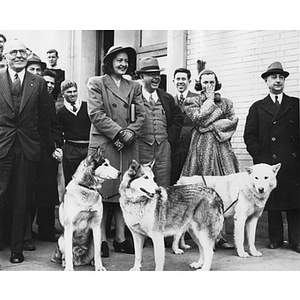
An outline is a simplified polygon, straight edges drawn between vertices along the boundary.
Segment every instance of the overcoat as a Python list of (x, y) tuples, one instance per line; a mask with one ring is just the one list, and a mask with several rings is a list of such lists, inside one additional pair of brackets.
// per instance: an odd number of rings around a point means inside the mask
[(263, 99), (256, 102), (250, 107), (245, 126), (244, 139), (248, 153), (252, 156), (254, 164), (261, 163), (265, 163), (273, 165), (281, 162), (282, 165), (277, 176), (277, 187), (271, 194), (265, 208), (267, 210), (275, 210), (300, 209), (300, 163), (299, 140), (299, 99), (283, 94), (282, 102), (278, 110), (269, 95)]
[[(120, 87), (118, 87), (112, 77), (107, 74), (103, 76), (91, 77), (88, 81), (87, 85), (88, 101), (88, 113), (91, 120), (91, 125), (89, 149), (89, 154), (100, 145), (104, 155), (111, 162), (109, 163), (123, 173), (128, 169), (132, 159), (138, 160), (138, 144), (136, 140), (130, 145), (125, 147), (120, 151), (116, 150), (113, 143), (114, 139), (119, 131), (126, 128), (131, 129), (137, 137), (145, 120), (145, 111), (142, 98), (141, 87), (139, 83), (134, 81), (130, 81), (122, 78), (120, 82)], [(120, 179), (105, 181), (100, 192), (106, 201), (118, 201), (118, 191)], [(131, 117), (130, 113), (134, 103), (135, 118), (131, 121)]]
[[(182, 171), (182, 176), (203, 175), (226, 175), (238, 172), (239, 168), (238, 162), (233, 150), (230, 140), (236, 130), (238, 119), (235, 114), (232, 101), (225, 98), (221, 98), (219, 93), (214, 101), (207, 101), (205, 95), (201, 94), (199, 96), (187, 98), (184, 103), (186, 114), (190, 117), (194, 124), (189, 151), (187, 158)], [(214, 174), (216, 156), (218, 155), (220, 167), (222, 170), (223, 174)]]

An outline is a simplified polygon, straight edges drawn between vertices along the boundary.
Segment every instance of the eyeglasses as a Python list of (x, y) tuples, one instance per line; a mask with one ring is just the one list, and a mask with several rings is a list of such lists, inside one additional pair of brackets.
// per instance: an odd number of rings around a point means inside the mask
[(18, 52), (19, 52), (22, 57), (26, 57), (28, 54), (28, 53), (27, 49), (21, 49), (17, 50), (13, 50), (8, 53), (13, 57), (16, 57)]

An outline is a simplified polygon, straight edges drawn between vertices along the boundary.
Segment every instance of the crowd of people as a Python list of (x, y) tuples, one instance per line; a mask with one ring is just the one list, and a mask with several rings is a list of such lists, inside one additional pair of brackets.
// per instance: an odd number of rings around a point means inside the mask
[[(55, 227), (55, 208), (62, 198), (63, 188), (72, 180), (72, 176), (81, 161), (99, 146), (112, 165), (124, 173), (133, 159), (145, 164), (155, 159), (153, 171), (158, 185), (166, 187), (176, 183), (180, 176), (205, 175), (227, 175), (241, 171), (230, 141), (237, 128), (238, 120), (231, 100), (223, 97), (219, 92), (222, 86), (215, 72), (206, 68), (200, 72), (194, 92), (190, 91), (191, 77), (190, 70), (180, 67), (174, 71), (173, 81), (177, 91), (175, 96), (161, 88), (161, 69), (155, 57), (144, 57), (138, 63), (138, 67), (135, 71), (136, 51), (133, 47), (112, 46), (103, 58), (102, 75), (89, 78), (87, 85), (87, 101), (79, 100), (77, 83), (65, 78), (65, 71), (58, 68), (58, 52), (55, 48), (47, 51), (48, 65), (18, 40), (8, 40), (0, 33), (0, 232), (0, 250), (9, 245), (11, 252), (10, 263), (20, 263), (24, 261), (23, 251), (35, 251), (33, 237), (54, 243), (61, 233)], [(250, 107), (245, 126), (244, 141), (254, 163), (283, 164), (278, 177), (278, 184), (267, 203), (266, 208), (268, 212), (269, 248), (274, 249), (283, 246), (283, 230), (282, 211), (287, 213), (289, 242), (294, 250), (300, 254), (300, 190), (299, 99), (283, 93), (285, 80), (289, 75), (280, 62), (275, 62), (261, 75), (270, 92), (263, 100), (257, 101)], [(113, 247), (116, 252), (134, 253), (134, 246), (126, 237), (126, 228), (119, 202), (119, 179), (104, 182), (102, 189), (104, 211), (101, 227), (102, 236), (101, 257), (108, 257), (107, 228), (110, 224), (110, 215), (114, 217), (115, 233)], [(229, 250), (234, 246), (220, 236), (217, 246)], [(32, 232), (33, 222), (37, 224), (38, 232)]]

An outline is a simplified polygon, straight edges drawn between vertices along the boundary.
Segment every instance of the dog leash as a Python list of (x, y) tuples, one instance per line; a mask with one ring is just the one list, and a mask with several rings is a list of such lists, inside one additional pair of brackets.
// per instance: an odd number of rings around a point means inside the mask
[[(232, 206), (236, 204), (238, 200), (238, 195), (239, 195), (238, 193), (237, 198), (234, 202), (231, 203), (229, 207), (225, 210), (223, 208), (223, 214), (225, 214)], [(201, 175), (203, 181), (206, 187), (207, 187), (207, 184), (205, 180), (204, 175)]]

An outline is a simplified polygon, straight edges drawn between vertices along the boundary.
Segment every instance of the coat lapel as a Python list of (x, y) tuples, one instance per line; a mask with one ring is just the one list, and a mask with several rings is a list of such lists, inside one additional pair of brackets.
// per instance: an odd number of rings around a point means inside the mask
[(270, 96), (269, 94), (268, 96), (264, 98), (262, 102), (261, 107), (263, 109), (273, 116), (275, 116), (277, 109), (275, 105)]
[(21, 101), (20, 106), (20, 113), (24, 107), (29, 99), (35, 87), (35, 79), (36, 79), (31, 73), (26, 71), (25, 73), (23, 85), (23, 92)]
[(112, 76), (106, 75), (104, 77), (104, 82), (108, 89), (115, 95), (119, 98), (126, 103), (128, 103), (128, 102), (127, 98), (130, 91), (131, 87), (127, 81), (123, 79), (121, 79), (120, 86), (120, 88), (119, 88), (111, 77)]
[(14, 109), (12, 101), (11, 93), (8, 74), (7, 69), (6, 69), (0, 72), (0, 94), (1, 94), (3, 98), (12, 109)]
[(275, 116), (275, 119), (277, 119), (281, 117), (291, 108), (292, 108), (293, 104), (293, 103), (289, 97), (285, 94), (283, 94), (283, 96), (281, 104)]

